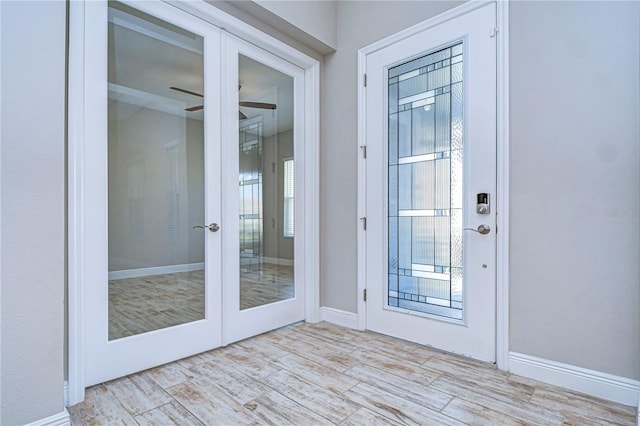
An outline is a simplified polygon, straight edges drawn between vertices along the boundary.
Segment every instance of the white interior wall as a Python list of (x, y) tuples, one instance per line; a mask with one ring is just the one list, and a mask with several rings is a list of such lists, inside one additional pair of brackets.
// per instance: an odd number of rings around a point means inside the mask
[(0, 227), (2, 259), (0, 280), (2, 287), (1, 312), (0, 375), (1, 425), (24, 424), (60, 413), (64, 410), (63, 395), (64, 342), (65, 206), (65, 68), (66, 6), (64, 1), (21, 2), (4, 1), (0, 3), (1, 59), (1, 121), (0, 140), (2, 155), (0, 167), (2, 203)]

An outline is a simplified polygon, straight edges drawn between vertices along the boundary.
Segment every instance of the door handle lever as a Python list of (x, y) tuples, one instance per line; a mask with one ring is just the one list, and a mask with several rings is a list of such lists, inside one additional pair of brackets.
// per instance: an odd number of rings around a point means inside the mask
[(482, 225), (479, 225), (477, 229), (471, 228), (464, 228), (464, 230), (469, 230), (484, 235), (489, 234), (491, 230), (490, 226), (481, 224)]
[(207, 229), (211, 232), (217, 232), (220, 228), (218, 224), (216, 223), (211, 223), (211, 224), (207, 226), (201, 225), (195, 225), (191, 228), (194, 229), (198, 228), (201, 229)]

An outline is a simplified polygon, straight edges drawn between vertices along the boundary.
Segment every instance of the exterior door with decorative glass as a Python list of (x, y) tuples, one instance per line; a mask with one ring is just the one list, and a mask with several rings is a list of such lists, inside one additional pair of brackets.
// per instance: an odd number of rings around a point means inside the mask
[(489, 3), (366, 55), (366, 135), (367, 147), (366, 170), (366, 325), (367, 329), (491, 362), (495, 361), (496, 269), (496, 211), (492, 204), (496, 196), (496, 69), (495, 4)]

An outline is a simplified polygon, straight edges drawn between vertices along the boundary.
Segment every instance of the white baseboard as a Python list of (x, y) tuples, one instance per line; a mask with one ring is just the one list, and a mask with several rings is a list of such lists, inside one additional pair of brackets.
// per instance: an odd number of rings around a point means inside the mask
[(71, 424), (70, 417), (68, 412), (65, 408), (63, 411), (59, 413), (30, 423), (24, 426), (70, 426)]
[(288, 266), (294, 266), (294, 261), (291, 259), (278, 258), (268, 257), (264, 257), (263, 260), (264, 263), (268, 263), (277, 265)]
[(127, 270), (113, 271), (109, 272), (108, 277), (109, 280), (140, 277), (165, 274), (203, 270), (204, 268), (204, 263), (193, 263), (189, 264), (183, 264), (154, 267), (131, 269)]
[(353, 329), (358, 329), (358, 315), (354, 313), (328, 307), (320, 307), (320, 320), (329, 322), (338, 325)]
[(509, 352), (509, 369), (511, 373), (523, 376), (554, 385), (561, 386), (573, 390), (630, 406), (635, 406), (639, 403), (640, 381), (574, 366), (519, 353)]
[(278, 258), (270, 257), (262, 257), (264, 258), (256, 257), (252, 257), (248, 258), (240, 258), (240, 265), (242, 266), (255, 264), (261, 260), (264, 264), (270, 264), (286, 266), (294, 266), (294, 261), (291, 259)]

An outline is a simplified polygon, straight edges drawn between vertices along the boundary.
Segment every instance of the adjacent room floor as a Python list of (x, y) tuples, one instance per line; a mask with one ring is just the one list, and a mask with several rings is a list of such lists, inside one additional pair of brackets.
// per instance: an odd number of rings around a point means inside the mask
[[(205, 306), (204, 270), (109, 280), (109, 341), (137, 334), (199, 320), (204, 318)], [(260, 262), (252, 267), (242, 267), (240, 271), (240, 310), (288, 299), (294, 297), (294, 274), (293, 267)]]
[(84, 402), (69, 408), (73, 425), (100, 424), (181, 425), (292, 424), (297, 425), (330, 424), (360, 425), (367, 424), (501, 424), (542, 424), (573, 425), (606, 424), (635, 425), (635, 409), (502, 372), (493, 366), (404, 341), (368, 332), (359, 332), (323, 322), (319, 324), (297, 324), (156, 368), (89, 388)]

